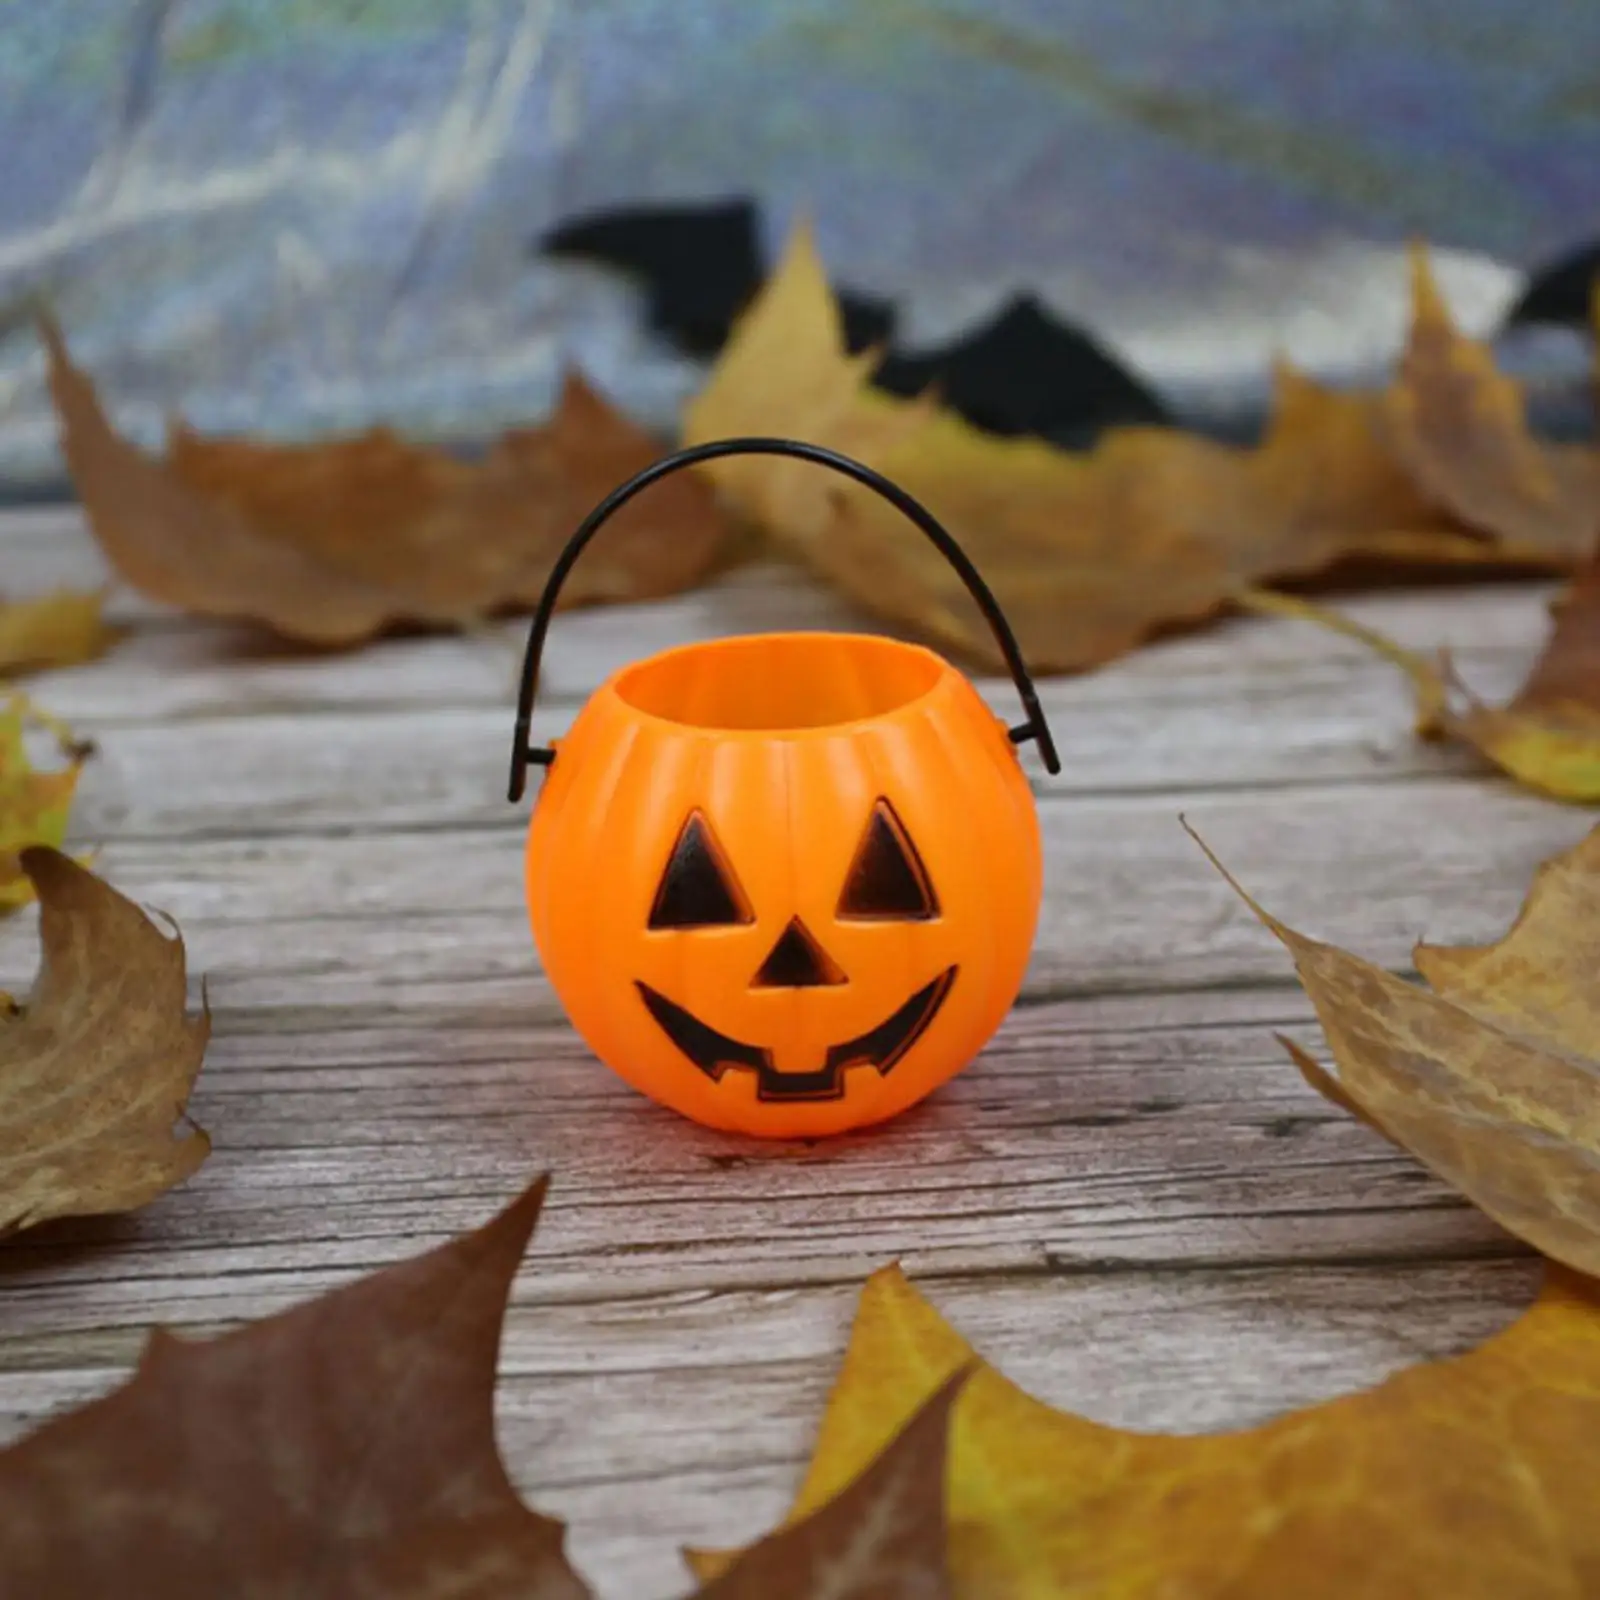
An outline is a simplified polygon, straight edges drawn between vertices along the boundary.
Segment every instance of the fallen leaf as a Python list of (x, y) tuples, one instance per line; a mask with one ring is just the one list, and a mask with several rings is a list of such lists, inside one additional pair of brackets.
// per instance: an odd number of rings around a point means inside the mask
[(1356, 956), (1297, 933), (1255, 903), (1202, 843), (1208, 856), (1260, 919), (1288, 947), (1338, 1066), (1337, 1077), (1309, 1065), (1304, 1052), (1291, 1052), (1313, 1085), (1363, 1117), (1510, 1231), (1547, 1255), (1591, 1275), (1600, 1275), (1600, 833), (1597, 827), (1577, 848), (1541, 866), (1517, 922), (1500, 943), (1480, 950), (1418, 945), (1413, 958), (1428, 987), (1411, 983)]
[[(841, 311), (831, 291), (808, 225), (795, 228), (779, 267), (743, 315), (706, 386), (684, 411), (683, 430), (685, 445), (745, 434), (796, 438), (839, 449), (870, 461), (876, 447), (900, 437), (920, 423), (926, 408), (872, 392), (867, 385), (877, 352), (848, 352)], [(704, 470), (742, 514), (771, 531), (805, 536), (828, 526), (844, 483), (812, 465), (775, 456), (730, 458), (707, 464)]]
[(107, 648), (114, 634), (103, 618), (104, 593), (61, 590), (42, 596), (0, 603), (0, 679), (47, 667), (70, 665), (93, 659)]
[(1563, 799), (1600, 802), (1600, 557), (1595, 558), (1554, 606), (1552, 634), (1525, 683), (1504, 709), (1485, 705), (1470, 697), (1466, 709), (1450, 712), (1442, 723), (1446, 730), (1472, 743), (1504, 769), (1531, 786)]
[[(655, 442), (571, 376), (552, 420), (543, 428), (508, 432), (481, 460), (468, 461), (403, 440), (385, 429), (314, 445), (269, 445), (242, 439), (207, 439), (174, 424), (165, 460), (147, 455), (113, 432), (88, 377), (73, 365), (58, 329), (42, 324), (63, 450), (92, 531), (120, 575), (148, 596), (199, 614), (259, 621), (294, 639), (326, 645), (356, 643), (395, 623), (462, 626), (495, 612), (536, 602), (558, 553), (585, 514), (615, 486), (661, 454)], [(699, 580), (716, 560), (728, 530), (704, 481), (679, 473), (621, 512), (563, 589), (562, 605), (655, 597), (675, 592)]]
[[(1234, 588), (1273, 576), (1310, 575), (1345, 559), (1492, 563), (1508, 559), (1494, 541), (1434, 511), (1387, 451), (1375, 398), (1334, 393), (1280, 370), (1274, 419), (1261, 446), (1247, 451), (1165, 428), (1111, 430), (1088, 454), (1069, 454), (1035, 440), (984, 435), (930, 401), (894, 401), (867, 388), (868, 360), (845, 352), (838, 314), (808, 232), (797, 232), (777, 273), (740, 322), (706, 389), (686, 414), (689, 443), (735, 433), (781, 434), (831, 446), (871, 464), (910, 491), (951, 528), (1004, 606), (1026, 657), (1036, 670), (1080, 668), (1106, 661), (1170, 623), (1197, 620), (1225, 607)], [(757, 458), (711, 463), (708, 469), (737, 509), (866, 607), (994, 667), (1002, 658), (957, 576), (894, 510), (870, 492), (801, 463)]]
[(0, 1015), (0, 1235), (54, 1218), (127, 1211), (142, 1206), (190, 1176), (207, 1157), (210, 1141), (183, 1113), (210, 1035), (209, 1014), (192, 1017), (186, 1013), (186, 965), (182, 937), (165, 935), (139, 908), (84, 868), (50, 847), (31, 847), (22, 853), (21, 865), (40, 900), (41, 962), (30, 999), (18, 1013)]
[[(950, 1600), (945, 1492), (951, 1411), (971, 1373), (962, 1369), (945, 1381), (857, 1478), (802, 1520), (765, 1538), (735, 1558), (699, 1592), (699, 1600)], [(691, 1551), (691, 1564), (709, 1559)]]
[(1413, 320), (1398, 379), (1385, 396), (1385, 428), (1389, 446), (1421, 491), (1435, 504), (1464, 523), (1497, 538), (1508, 555), (1524, 554), (1532, 561), (1577, 564), (1594, 553), (1600, 540), (1600, 455), (1586, 445), (1541, 443), (1528, 429), (1520, 386), (1498, 372), (1489, 348), (1458, 333), (1420, 247), (1412, 252)]
[(1482, 703), (1461, 681), (1445, 653), (1431, 660), (1334, 611), (1306, 600), (1263, 591), (1242, 591), (1236, 598), (1246, 609), (1311, 621), (1361, 641), (1405, 672), (1416, 692), (1418, 731), (1425, 737), (1450, 736), (1466, 742), (1526, 786), (1565, 801), (1600, 803), (1600, 560), (1591, 561), (1553, 606), (1554, 624), (1549, 640), (1522, 688), (1504, 708)]
[[(73, 746), (60, 724), (45, 716), (20, 694), (0, 702), (0, 916), (32, 901), (35, 889), (19, 864), (19, 853), (29, 845), (60, 845), (65, 838), (71, 806), (84, 758), (83, 748)], [(54, 733), (69, 764), (57, 771), (39, 772), (29, 760), (27, 737), (30, 727)]]
[(524, 1506), (494, 1446), (493, 1392), (505, 1305), (544, 1195), (542, 1180), (486, 1226), (431, 1252), (235, 1332), (197, 1343), (156, 1332), (133, 1379), (109, 1396), (47, 1423), (0, 1455), (0, 1592), (10, 1595), (289, 1595), (319, 1600), (580, 1600), (589, 1593), (564, 1559), (562, 1525)]
[[(951, 1434), (948, 1507), (952, 1588), (958, 1598), (1020, 1600), (1286, 1600), (1410, 1600), (1423, 1595), (1463, 1600), (1560, 1600), (1600, 1592), (1600, 1523), (1593, 1515), (1594, 1484), (1600, 1480), (1600, 1286), (1552, 1266), (1538, 1303), (1510, 1329), (1466, 1355), (1411, 1367), (1377, 1387), (1237, 1432), (1191, 1437), (1127, 1432), (1048, 1408), (981, 1363), (963, 1392)], [(970, 1347), (893, 1267), (869, 1279), (813, 1461), (792, 1515), (799, 1518), (838, 1493), (892, 1437), (929, 1393), (974, 1357)], [(701, 1560), (706, 1573), (727, 1558)]]

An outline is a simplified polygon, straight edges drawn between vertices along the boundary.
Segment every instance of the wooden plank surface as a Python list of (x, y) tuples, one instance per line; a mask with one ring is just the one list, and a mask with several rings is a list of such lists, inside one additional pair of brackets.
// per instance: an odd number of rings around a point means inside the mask
[[(152, 1322), (203, 1333), (278, 1309), (476, 1224), (545, 1166), (557, 1177), (547, 1215), (515, 1291), (499, 1396), (501, 1443), (516, 1480), (540, 1506), (572, 1518), (576, 1558), (610, 1596), (681, 1592), (676, 1546), (744, 1539), (778, 1516), (798, 1476), (864, 1274), (897, 1258), (981, 1347), (1042, 1397), (1130, 1427), (1233, 1426), (1371, 1382), (1406, 1362), (1463, 1348), (1509, 1320), (1531, 1295), (1537, 1273), (1520, 1246), (1303, 1085), (1272, 1035), (1321, 1040), (1286, 955), (1206, 863), (1177, 821), (1185, 814), (1253, 892), (1288, 921), (1404, 971), (1413, 939), (1489, 940), (1510, 922), (1536, 863), (1582, 836), (1588, 817), (1518, 792), (1460, 751), (1415, 742), (1403, 682), (1350, 642), (1295, 624), (1244, 619), (1156, 645), (1102, 672), (1045, 686), (1067, 770), (1035, 782), (1046, 845), (1047, 900), (1023, 1000), (985, 1057), (926, 1105), (873, 1135), (773, 1149), (710, 1134), (643, 1103), (585, 1055), (538, 971), (520, 902), (523, 813), (502, 798), (519, 629), (307, 657), (233, 629), (172, 617), (119, 593), (114, 609), (133, 632), (107, 660), (40, 679), (39, 698), (99, 742), (75, 825), (115, 883), (179, 919), (218, 1022), (192, 1108), (217, 1145), (196, 1179), (135, 1217), (50, 1226), (0, 1245), (0, 1432), (11, 1434), (118, 1381)], [(671, 603), (564, 616), (553, 630), (541, 729), (556, 732), (604, 675), (634, 656), (690, 638), (768, 627), (860, 625), (838, 602), (792, 574), (755, 568)], [(1452, 646), (1464, 675), (1486, 695), (1509, 691), (1539, 645), (1546, 589), (1489, 585), (1359, 597), (1348, 608), (1415, 647)], [(44, 510), (0, 521), (0, 588), (23, 593), (104, 575), (73, 511)], [(0, 923), (0, 985), (22, 986), (35, 960), (33, 918)]]

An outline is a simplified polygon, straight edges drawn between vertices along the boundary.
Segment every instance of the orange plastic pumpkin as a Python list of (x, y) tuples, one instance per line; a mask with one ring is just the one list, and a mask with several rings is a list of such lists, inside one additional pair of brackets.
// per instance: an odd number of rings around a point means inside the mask
[[(513, 762), (512, 799), (520, 797), (527, 760), (548, 766), (527, 837), (526, 883), (533, 934), (549, 978), (575, 1027), (599, 1057), (643, 1093), (705, 1125), (768, 1137), (819, 1136), (883, 1120), (923, 1098), (976, 1056), (1014, 1003), (1030, 955), (1041, 892), (1041, 847), (1034, 805), (1014, 744), (1036, 738), (1049, 768), (1058, 770), (1048, 729), (1004, 618), (952, 539), (916, 502), (858, 462), (791, 441), (723, 440), (666, 458), (618, 490), (587, 520), (558, 564), (530, 636)], [(833, 633), (760, 634), (669, 650), (617, 672), (592, 696), (557, 749), (529, 749), (527, 733), (545, 627), (564, 573), (603, 520), (661, 473), (712, 455), (779, 451), (819, 462), (884, 493), (953, 558), (1002, 641), (1030, 718), (1010, 734), (962, 675), (931, 650), (882, 637)]]

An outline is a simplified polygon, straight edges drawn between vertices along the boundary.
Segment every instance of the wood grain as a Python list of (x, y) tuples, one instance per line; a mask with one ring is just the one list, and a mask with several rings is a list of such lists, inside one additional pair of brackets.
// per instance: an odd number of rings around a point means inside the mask
[[(312, 1257), (320, 1288), (454, 1233), (543, 1168), (559, 1175), (530, 1258), (528, 1293), (544, 1300), (597, 1303), (682, 1289), (827, 1282), (849, 1284), (896, 1256), (915, 1272), (1033, 1271), (1074, 1276), (1135, 1267), (1507, 1254), (1514, 1246), (1389, 1146), (1312, 1094), (1271, 1035), (1279, 1030), (1314, 1039), (1309, 1005), (1298, 991), (1197, 995), (1160, 1026), (1145, 998), (1061, 1003), (1019, 1011), (979, 1063), (922, 1108), (878, 1132), (818, 1144), (764, 1145), (712, 1135), (642, 1101), (599, 1066), (565, 1030), (416, 1023), (382, 1029), (297, 1027), (219, 1036), (191, 1107), (215, 1139), (217, 1155), (184, 1192), (132, 1219), (24, 1236), (5, 1253), (6, 1338), (79, 1331), (91, 1283), (93, 1327), (137, 1329), (151, 1318), (201, 1326), (278, 1309), (307, 1287)], [(69, 1245), (110, 1228), (116, 1257), (77, 1257)]]
[[(1204, 860), (1178, 822), (1183, 814), (1259, 900), (1293, 926), (1402, 967), (1416, 938), (1473, 943), (1507, 927), (1537, 862), (1574, 844), (1587, 828), (1584, 814), (1524, 794), (1498, 779), (1418, 778), (1406, 784), (1360, 784), (1213, 793), (1176, 792), (1101, 798), (1050, 796), (1040, 807), (1048, 893), (1024, 993), (1030, 998), (1290, 981), (1288, 957)], [(178, 919), (219, 1015), (269, 1010), (277, 1022), (315, 1010), (374, 1007), (553, 1022), (559, 1013), (538, 969), (522, 905), (522, 820), (505, 807), (497, 823), (370, 832), (352, 820), (347, 831), (138, 838), (106, 844), (102, 864), (123, 890)], [(22, 917), (0, 927), (0, 962), (10, 971), (27, 964), (30, 927)]]
[[(502, 799), (520, 626), (497, 625), (471, 637), (390, 639), (358, 653), (318, 657), (168, 614), (119, 593), (114, 609), (133, 631), (109, 659), (37, 680), (40, 700), (99, 741), (73, 833), (121, 888), (178, 918), (217, 1021), (192, 1108), (217, 1148), (195, 1180), (136, 1216), (47, 1227), (0, 1244), (0, 1432), (14, 1433), (119, 1381), (155, 1322), (200, 1335), (289, 1305), (470, 1227), (546, 1166), (556, 1182), (509, 1317), (499, 1400), (500, 1442), (518, 1483), (545, 1509), (572, 1517), (575, 1555), (608, 1596), (681, 1593), (676, 1546), (746, 1539), (780, 1515), (797, 1478), (866, 1272), (897, 1258), (984, 1351), (1042, 1397), (1130, 1427), (1192, 1429), (1242, 1425), (1479, 1341), (1531, 1299), (1537, 1270), (1520, 1246), (1302, 1083), (1272, 1034), (1322, 1045), (1286, 954), (1206, 863), (1177, 822), (1183, 813), (1254, 893), (1288, 922), (1405, 971), (1413, 939), (1488, 940), (1510, 923), (1536, 863), (1580, 838), (1590, 818), (1520, 793), (1459, 752), (1416, 743), (1404, 684), (1356, 646), (1313, 628), (1247, 618), (1160, 643), (1100, 673), (1044, 686), (1067, 770), (1036, 782), (1047, 860), (1046, 903), (1022, 1003), (979, 1063), (890, 1128), (828, 1143), (762, 1147), (697, 1129), (642, 1101), (586, 1055), (540, 974), (521, 905), (522, 809)], [(627, 660), (672, 643), (753, 628), (863, 625), (827, 595), (785, 571), (756, 567), (671, 603), (562, 616), (552, 634), (540, 731), (559, 730), (597, 683)], [(1508, 585), (1359, 597), (1348, 609), (1416, 648), (1447, 644), (1484, 694), (1508, 692), (1539, 646), (1548, 588)], [(0, 560), (9, 593), (104, 577), (75, 512), (50, 509), (0, 518)], [(23, 987), (36, 955), (29, 914), (0, 925), (0, 986)], [(1005, 711), (1010, 686), (988, 681), (982, 691)]]

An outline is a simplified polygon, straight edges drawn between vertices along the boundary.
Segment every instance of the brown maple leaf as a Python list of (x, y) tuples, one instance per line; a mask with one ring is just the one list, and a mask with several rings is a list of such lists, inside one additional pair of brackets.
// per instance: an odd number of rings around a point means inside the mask
[[(1440, 512), (1392, 455), (1383, 436), (1378, 396), (1337, 394), (1280, 368), (1273, 421), (1259, 448), (1243, 450), (1167, 428), (1112, 429), (1093, 452), (1072, 455), (1035, 440), (986, 436), (932, 403), (895, 401), (867, 389), (868, 363), (845, 350), (841, 320), (807, 232), (799, 231), (775, 276), (740, 321), (706, 389), (686, 413), (685, 434), (691, 444), (729, 433), (778, 433), (832, 446), (871, 464), (923, 501), (961, 542), (1005, 607), (1029, 663), (1039, 670), (1078, 668), (1113, 658), (1168, 623), (1198, 620), (1227, 606), (1235, 589), (1270, 576), (1310, 575), (1357, 556), (1367, 562), (1503, 563), (1513, 558), (1495, 539)], [(992, 666), (1001, 657), (957, 576), (894, 510), (868, 491), (803, 463), (755, 458), (712, 463), (707, 467), (739, 510), (861, 604)], [(1555, 567), (1571, 561), (1565, 542), (1541, 557)]]
[[(1594, 1517), (1594, 1484), (1600, 1480), (1600, 1285), (1553, 1266), (1538, 1303), (1512, 1328), (1464, 1356), (1414, 1366), (1372, 1389), (1230, 1433), (1188, 1437), (1125, 1431), (1047, 1407), (981, 1362), (963, 1392), (947, 1465), (950, 1568), (956, 1600), (1058, 1600), (1065, 1595), (1114, 1600), (1419, 1600), (1567, 1600), (1600, 1592), (1600, 1521)], [(975, 1358), (972, 1349), (892, 1267), (869, 1279), (794, 1519), (833, 1498), (886, 1446), (930, 1393)], [(702, 1557), (698, 1569), (713, 1572), (727, 1557)]]
[[(867, 1468), (832, 1499), (802, 1519), (760, 1541), (733, 1559), (699, 1591), (698, 1600), (950, 1600), (945, 1489), (951, 1411), (971, 1372), (963, 1368), (944, 1382)], [(690, 1552), (691, 1566), (722, 1565), (710, 1552)]]
[(1452, 737), (1469, 744), (1525, 785), (1564, 801), (1600, 802), (1600, 556), (1591, 561), (1554, 605), (1554, 627), (1523, 688), (1503, 707), (1485, 704), (1461, 681), (1445, 653), (1431, 660), (1326, 607), (1298, 598), (1262, 591), (1243, 591), (1237, 598), (1247, 609), (1312, 621), (1364, 643), (1407, 673), (1416, 695), (1418, 732), (1425, 737)]
[(1542, 443), (1528, 431), (1520, 387), (1497, 371), (1489, 347), (1462, 336), (1455, 327), (1421, 248), (1412, 250), (1413, 320), (1398, 379), (1383, 399), (1387, 443), (1423, 495), (1462, 522), (1497, 538), (1509, 556), (1524, 550), (1535, 562), (1562, 557), (1571, 565), (1593, 554), (1600, 539), (1600, 455), (1587, 446)]
[(24, 850), (21, 864), (40, 901), (40, 969), (26, 1007), (0, 1016), (0, 1234), (54, 1218), (126, 1211), (145, 1204), (194, 1173), (209, 1152), (209, 1139), (184, 1116), (185, 1103), (199, 1070), (210, 1032), (209, 1015), (187, 1015), (185, 954), (181, 936), (167, 937), (140, 909), (84, 868), (50, 847)]
[(1571, 851), (1541, 866), (1516, 924), (1499, 944), (1480, 950), (1418, 946), (1413, 958), (1428, 987), (1411, 983), (1349, 953), (1291, 930), (1250, 899), (1209, 851), (1205, 852), (1246, 902), (1287, 947), (1324, 1030), (1339, 1071), (1335, 1078), (1291, 1043), (1290, 1052), (1312, 1085), (1383, 1132), (1506, 1228), (1548, 1255), (1592, 1275), (1600, 1275), (1600, 827)]
[(505, 1305), (544, 1195), (542, 1179), (489, 1224), (442, 1247), (229, 1335), (193, 1343), (157, 1332), (132, 1380), (111, 1395), (44, 1425), (0, 1455), (0, 1594), (23, 1596), (289, 1596), (327, 1600), (582, 1600), (589, 1593), (563, 1557), (563, 1526), (526, 1508), (507, 1477), (494, 1443), (493, 1390)]
[[(165, 459), (149, 456), (113, 431), (88, 377), (73, 365), (60, 332), (47, 321), (41, 326), (64, 453), (92, 531), (119, 574), (150, 597), (199, 614), (259, 621), (294, 639), (325, 645), (354, 643), (402, 622), (451, 627), (537, 601), (560, 548), (594, 504), (661, 453), (655, 442), (612, 409), (576, 377), (568, 378), (557, 411), (546, 427), (507, 433), (477, 462), (407, 442), (387, 430), (312, 445), (272, 445), (241, 439), (206, 439), (175, 423)], [(706, 483), (690, 474), (665, 479), (618, 515), (563, 589), (562, 604), (641, 599), (671, 594), (700, 580), (716, 561), (729, 530)]]

